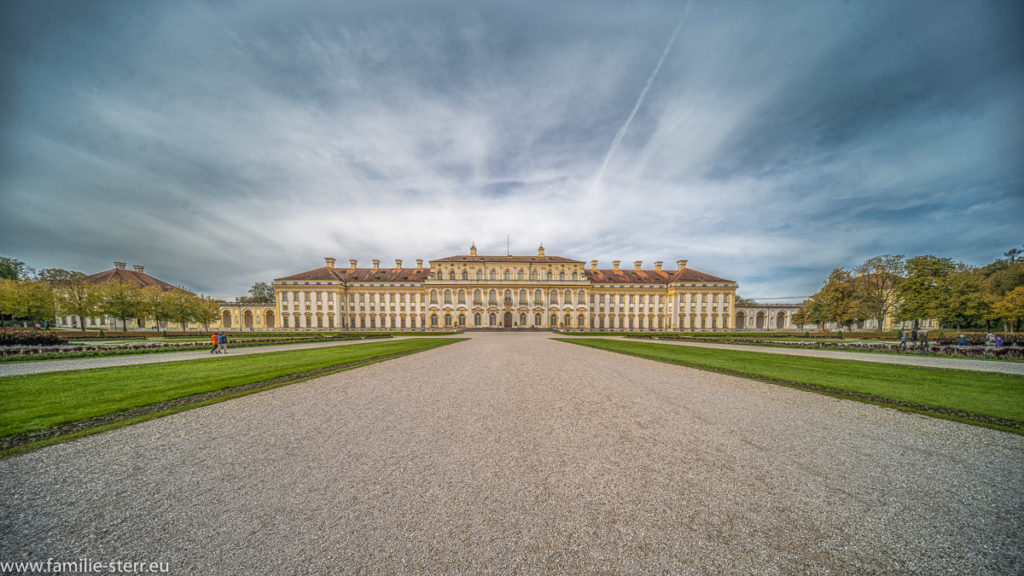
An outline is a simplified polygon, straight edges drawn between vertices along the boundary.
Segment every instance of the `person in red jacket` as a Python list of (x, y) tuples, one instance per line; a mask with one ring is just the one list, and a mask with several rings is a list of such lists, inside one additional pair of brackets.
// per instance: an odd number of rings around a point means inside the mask
[(213, 347), (210, 352), (211, 354), (216, 353), (219, 347), (218, 336), (215, 332), (211, 337), (211, 342), (213, 346)]

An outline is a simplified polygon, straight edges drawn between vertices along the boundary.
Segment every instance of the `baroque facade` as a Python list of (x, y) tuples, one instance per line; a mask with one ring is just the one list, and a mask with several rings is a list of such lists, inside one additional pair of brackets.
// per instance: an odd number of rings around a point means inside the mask
[(335, 258), (326, 258), (324, 267), (273, 280), (276, 299), (276, 324), (267, 327), (294, 329), (394, 330), (452, 329), (543, 329), (631, 331), (730, 330), (734, 325), (735, 282), (688, 268), (686, 260), (678, 260), (676, 270), (664, 270), (661, 262), (655, 262), (654, 269), (643, 269), (641, 261), (635, 261), (633, 269), (620, 269), (620, 261), (612, 261), (612, 269), (598, 269), (596, 259), (588, 266), (582, 261), (547, 255), (541, 245), (536, 256), (479, 256), (474, 244), (467, 254), (431, 260), (426, 268), (419, 259), (415, 267), (406, 267), (397, 259), (393, 268), (381, 268), (377, 259), (371, 268), (359, 268), (357, 260), (349, 260), (349, 268), (337, 268)]

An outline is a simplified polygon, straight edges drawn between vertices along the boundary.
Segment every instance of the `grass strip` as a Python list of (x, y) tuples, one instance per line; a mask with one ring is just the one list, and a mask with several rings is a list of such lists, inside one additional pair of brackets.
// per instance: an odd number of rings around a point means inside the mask
[(62, 372), (0, 378), (0, 457), (105, 429), (177, 412), (182, 410), (446, 345), (463, 339), (438, 338), (379, 342), (339, 347), (290, 351), (235, 357), (222, 357), (137, 366)]
[(716, 349), (602, 339), (563, 339), (559, 341), (675, 364), (887, 406), (902, 410), (1024, 434), (1024, 377), (1016, 375), (881, 364), (867, 362), (780, 355), (767, 353)]

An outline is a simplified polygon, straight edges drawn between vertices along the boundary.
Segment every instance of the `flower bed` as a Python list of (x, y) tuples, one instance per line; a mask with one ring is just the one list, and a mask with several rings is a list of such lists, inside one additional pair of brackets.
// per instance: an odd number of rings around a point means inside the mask
[[(0, 346), (0, 361), (13, 361), (55, 359), (66, 359), (83, 357), (165, 352), (212, 348), (211, 342), (205, 341), (194, 342), (169, 343), (161, 342), (145, 342), (113, 345), (91, 344), (12, 345), (8, 346)], [(245, 347), (282, 344), (355, 340), (390, 337), (385, 334), (367, 334), (365, 335), (341, 335), (330, 337), (288, 338), (263, 339), (257, 338), (244, 338), (230, 339), (228, 345), (236, 347)]]
[(689, 341), (695, 342), (746, 345), (759, 345), (811, 349), (831, 349), (901, 354), (933, 354), (947, 356), (968, 358), (1017, 360), (1024, 359), (1024, 347), (1018, 346), (988, 347), (981, 345), (971, 345), (961, 346), (945, 343), (932, 344), (926, 347), (915, 346), (909, 342), (905, 350), (900, 348), (898, 343), (874, 342), (846, 342), (833, 340), (825, 341), (801, 341), (739, 338), (735, 339), (721, 338), (705, 338), (676, 335), (668, 336), (651, 334), (631, 336), (640, 339)]
[(0, 332), (0, 346), (33, 345), (55, 345), (64, 344), (68, 341), (59, 333), (46, 330), (20, 329), (2, 329)]

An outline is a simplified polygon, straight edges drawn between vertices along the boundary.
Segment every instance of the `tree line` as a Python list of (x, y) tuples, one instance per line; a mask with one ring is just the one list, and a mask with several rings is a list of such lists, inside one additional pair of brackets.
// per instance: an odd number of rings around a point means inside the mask
[(104, 316), (118, 319), (124, 331), (129, 320), (152, 318), (161, 326), (171, 323), (180, 324), (183, 331), (191, 321), (207, 327), (218, 317), (219, 302), (211, 298), (197, 295), (182, 288), (167, 290), (154, 286), (142, 288), (134, 284), (113, 281), (97, 284), (87, 282), (85, 273), (55, 268), (41, 270), (37, 273), (22, 262), (11, 258), (0, 257), (0, 325), (10, 321), (18, 322), (49, 323), (57, 317), (76, 316), (78, 326), (85, 331), (85, 318)]
[(800, 325), (808, 323), (834, 323), (848, 328), (857, 323), (874, 318), (880, 331), (889, 318), (899, 321), (938, 320), (941, 326), (962, 329), (980, 328), (1018, 331), (1024, 319), (1024, 251), (1015, 248), (1004, 253), (1004, 257), (982, 267), (975, 267), (931, 254), (906, 259), (903, 254), (875, 256), (852, 270), (837, 267), (831, 271), (822, 288), (803, 303), (802, 308), (794, 317), (794, 322)]

